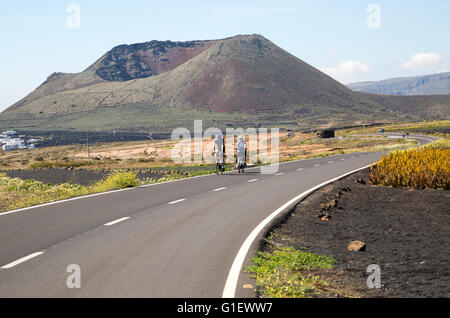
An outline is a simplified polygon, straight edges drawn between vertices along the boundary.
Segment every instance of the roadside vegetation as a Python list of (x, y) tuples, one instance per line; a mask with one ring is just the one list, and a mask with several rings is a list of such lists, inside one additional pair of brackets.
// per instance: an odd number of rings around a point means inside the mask
[(379, 161), (371, 167), (371, 172), (369, 180), (373, 184), (386, 186), (401, 187), (443, 189), (450, 189), (450, 148), (427, 146), (416, 149), (392, 152), (385, 156)]
[[(177, 180), (179, 179), (195, 177), (199, 176), (213, 174), (217, 172), (214, 170), (205, 170), (189, 171), (183, 172), (179, 170), (172, 170), (167, 174), (160, 178), (146, 178), (142, 180), (143, 185), (144, 184), (151, 184), (169, 181)], [(225, 167), (225, 171), (229, 171), (233, 170), (229, 167)]]
[(405, 123), (395, 123), (369, 127), (360, 128), (356, 128), (346, 129), (342, 131), (345, 134), (375, 133), (379, 133), (383, 128), (387, 132), (405, 133), (410, 132), (408, 133), (426, 134), (428, 135), (446, 138), (450, 138), (450, 119), (445, 120), (423, 121), (419, 122)]
[(319, 296), (321, 290), (326, 290), (330, 285), (313, 271), (331, 269), (335, 261), (329, 256), (324, 256), (294, 249), (290, 247), (275, 247), (269, 252), (258, 252), (258, 256), (252, 259), (254, 265), (247, 267), (247, 270), (256, 281), (256, 285), (257, 291), (260, 297), (269, 298), (307, 298)]
[[(51, 183), (45, 183), (31, 179), (27, 180), (23, 180), (19, 178), (11, 178), (2, 172), (0, 175), (0, 211), (5, 211), (67, 199), (79, 196), (120, 189), (135, 187), (140, 185), (144, 185), (204, 175), (215, 173), (215, 171), (206, 169), (200, 170), (184, 172), (181, 170), (172, 170), (165, 174), (159, 177), (139, 179), (137, 175), (137, 171), (131, 170), (120, 170), (113, 172), (99, 181), (88, 186), (84, 186), (79, 184), (65, 183), (56, 185)], [(231, 170), (228, 167), (226, 171)]]
[(122, 189), (139, 185), (140, 181), (133, 172), (123, 172), (119, 171), (96, 183), (90, 186), (85, 186), (67, 183), (56, 185), (49, 183), (46, 184), (35, 180), (24, 180), (17, 178), (9, 178), (4, 174), (0, 174), (0, 210), (5, 211), (66, 199), (84, 195), (107, 191), (118, 189)]
[(426, 147), (437, 147), (446, 148), (450, 148), (450, 137), (448, 138), (439, 139), (431, 143), (426, 145)]

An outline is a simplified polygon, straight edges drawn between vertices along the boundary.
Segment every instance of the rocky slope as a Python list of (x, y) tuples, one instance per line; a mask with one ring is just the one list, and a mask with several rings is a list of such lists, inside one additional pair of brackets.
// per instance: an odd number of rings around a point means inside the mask
[(389, 79), (381, 81), (353, 83), (346, 85), (350, 88), (355, 91), (391, 95), (429, 95), (450, 94), (450, 72), (443, 73), (421, 76), (398, 78)]
[[(56, 73), (29, 95), (0, 114), (0, 127), (21, 127), (47, 129), (109, 129), (166, 131), (181, 125), (186, 126), (195, 119), (203, 119), (214, 125), (223, 126), (266, 124), (290, 124), (305, 128), (349, 125), (414, 117), (417, 110), (439, 104), (438, 110), (433, 116), (448, 116), (450, 101), (446, 97), (438, 101), (417, 100), (413, 113), (408, 107), (409, 102), (377, 100), (370, 94), (354, 92), (303, 61), (283, 50), (260, 35), (243, 35), (221, 40), (181, 42), (164, 42), (154, 41), (138, 44), (117, 46), (100, 58), (83, 72), (75, 74)], [(394, 108), (387, 107), (385, 103), (392, 104)]]

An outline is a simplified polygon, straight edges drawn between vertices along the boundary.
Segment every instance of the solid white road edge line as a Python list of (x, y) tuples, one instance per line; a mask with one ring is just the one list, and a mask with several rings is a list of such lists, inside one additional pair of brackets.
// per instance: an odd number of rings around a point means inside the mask
[(342, 175), (324, 182), (300, 194), (284, 204), (279, 208), (273, 212), (260, 223), (253, 230), (246, 239), (237, 254), (233, 262), (227, 278), (225, 286), (223, 291), (222, 298), (234, 298), (239, 277), (239, 276), (247, 254), (251, 246), (258, 235), (263, 229), (270, 222), (278, 215), (282, 212), (298, 203), (300, 200), (316, 190), (328, 184), (371, 166), (372, 165), (368, 165), (346, 173)]
[(40, 255), (44, 253), (44, 252), (40, 251), (42, 252), (37, 252), (21, 258), (15, 261), (1, 267), (1, 269), (8, 269), (20, 264), (24, 262)]
[(105, 224), (103, 225), (106, 226), (110, 226), (126, 220), (130, 219), (130, 217), (124, 217), (119, 219), (118, 219)]
[(169, 202), (168, 204), (170, 205), (178, 203), (187, 200), (184, 198), (182, 199), (181, 199)]

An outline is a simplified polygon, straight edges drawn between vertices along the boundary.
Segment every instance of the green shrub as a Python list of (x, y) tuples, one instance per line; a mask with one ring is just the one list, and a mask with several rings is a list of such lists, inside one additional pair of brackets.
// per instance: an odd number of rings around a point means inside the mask
[(255, 265), (247, 267), (247, 271), (252, 274), (252, 277), (256, 279), (256, 286), (261, 296), (273, 298), (302, 297), (313, 297), (317, 295), (317, 287), (324, 288), (329, 284), (321, 280), (319, 276), (303, 272), (321, 269), (328, 269), (332, 268), (335, 261), (332, 257), (315, 254), (298, 250), (288, 247), (275, 248), (272, 252), (258, 252), (258, 257), (251, 259)]
[(98, 182), (89, 188), (93, 191), (96, 192), (108, 191), (111, 190), (128, 188), (137, 186), (140, 184), (140, 180), (137, 177), (137, 173), (130, 171), (127, 172), (123, 171), (117, 171), (106, 178)]
[(62, 158), (64, 159), (52, 162), (48, 161), (44, 161), (36, 162), (30, 165), (30, 169), (47, 168), (59, 168), (76, 167), (80, 167), (89, 165), (94, 164), (94, 161), (90, 160), (86, 161), (87, 160), (70, 160)]
[(24, 180), (17, 178), (10, 178), (5, 175), (7, 174), (0, 174), (0, 190), (7, 192), (7, 195), (0, 197), (0, 210), (9, 210), (36, 205), (58, 200), (61, 200), (77, 196), (88, 194), (88, 189), (83, 186), (75, 184), (68, 184), (54, 185), (49, 183), (47, 184), (34, 180)]
[(31, 170), (32, 169), (45, 168), (49, 168), (53, 167), (53, 164), (51, 162), (45, 161), (39, 161), (41, 162), (36, 162), (30, 165)]
[(155, 162), (155, 158), (139, 158), (138, 161), (140, 163), (146, 163)]
[(10, 178), (5, 174), (0, 174), (0, 190), (7, 192), (7, 195), (0, 197), (0, 210), (9, 210), (61, 200), (83, 195), (123, 188), (133, 187), (139, 185), (140, 181), (133, 172), (124, 172), (120, 171), (110, 175), (106, 178), (91, 186), (87, 187), (77, 184), (69, 184), (67, 183), (56, 185), (50, 183), (46, 184), (35, 180), (24, 180), (17, 178)]

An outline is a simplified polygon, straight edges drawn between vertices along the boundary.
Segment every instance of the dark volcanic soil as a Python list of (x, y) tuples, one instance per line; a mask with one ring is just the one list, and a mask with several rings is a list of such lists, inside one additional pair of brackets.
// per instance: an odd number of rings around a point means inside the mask
[[(12, 178), (19, 178), (24, 180), (28, 179), (32, 179), (46, 183), (60, 184), (65, 183), (79, 184), (87, 186), (94, 183), (111, 174), (111, 171), (93, 170), (85, 170), (81, 169), (77, 170), (57, 169), (43, 169), (41, 170), (20, 170), (0, 171), (0, 173), (5, 173)], [(159, 178), (164, 175), (160, 173), (148, 172), (139, 172), (138, 176), (141, 180), (147, 178)]]
[[(49, 169), (12, 170), (0, 171), (0, 173), (4, 173), (13, 178), (19, 178), (24, 180), (28, 179), (32, 179), (46, 183), (60, 184), (65, 183), (79, 184), (87, 186), (98, 181), (112, 173), (110, 170), (78, 169), (71, 170), (60, 168), (51, 168)], [(150, 168), (134, 169), (137, 173), (137, 177), (142, 180), (147, 178), (158, 179), (174, 170), (175, 170), (181, 174), (191, 171), (191, 172), (203, 170), (212, 170), (216, 167), (212, 165), (204, 165), (206, 166), (179, 167), (175, 168), (170, 166), (166, 167)]]
[(44, 169), (40, 170), (20, 170), (0, 171), (0, 173), (6, 173), (9, 177), (14, 178), (19, 178), (24, 180), (28, 179), (32, 179), (46, 183), (60, 184), (63, 183), (72, 183), (77, 184), (88, 185), (97, 181), (108, 175), (110, 172), (83, 170), (52, 169)]
[[(373, 186), (367, 182), (369, 171), (367, 170), (348, 177), (313, 194), (297, 206), (295, 210), (281, 226), (276, 229), (275, 243), (300, 248), (306, 247), (312, 252), (330, 255), (338, 262), (334, 269), (321, 276), (339, 287), (367, 297), (450, 297), (450, 211), (450, 192), (442, 190), (422, 190)], [(381, 268), (381, 279), (382, 287), (378, 289), (369, 289), (366, 285), (367, 276), (366, 269), (369, 264), (378, 264)], [(337, 200), (337, 206), (329, 209), (330, 221), (323, 221), (318, 217), (321, 213), (321, 203), (327, 203), (331, 198), (335, 198), (338, 191), (342, 193)], [(352, 252), (346, 248), (352, 240), (359, 240), (366, 243), (366, 251)], [(366, 184), (355, 182), (357, 178), (365, 180)]]

